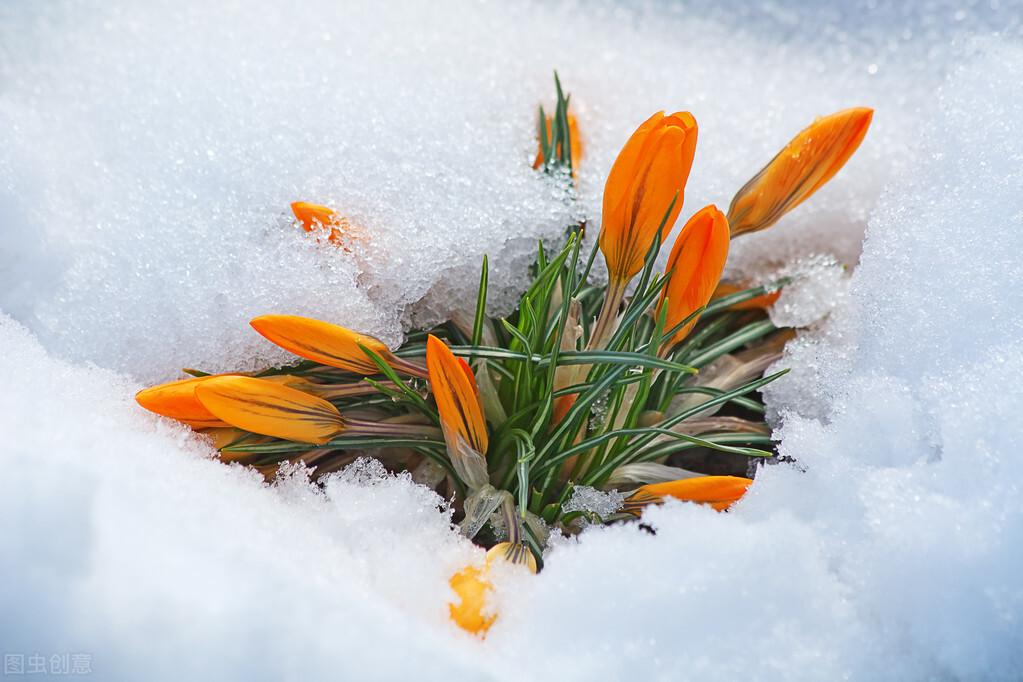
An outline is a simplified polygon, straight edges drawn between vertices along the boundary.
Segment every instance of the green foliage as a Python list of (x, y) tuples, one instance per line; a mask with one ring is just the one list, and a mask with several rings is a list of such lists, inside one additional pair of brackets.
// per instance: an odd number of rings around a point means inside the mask
[[(633, 292), (614, 315), (617, 325), (603, 350), (587, 350), (593, 326), (583, 311), (599, 307), (607, 288), (583, 278), (593, 257), (582, 258), (582, 236), (573, 232), (551, 259), (540, 244), (535, 275), (514, 313), (503, 319), (487, 315), (488, 262), (484, 257), (472, 328), (462, 330), (451, 324), (414, 334), (395, 355), (413, 361), (424, 356), (426, 332), (445, 338), (454, 353), (468, 360), (475, 373), (491, 434), (486, 458), (491, 485), (512, 495), (520, 515), (529, 513), (554, 524), (581, 516), (577, 512), (565, 520), (561, 511), (575, 484), (602, 487), (619, 467), (695, 452), (726, 454), (754, 461), (774, 456), (766, 428), (735, 433), (726, 430), (689, 433), (685, 422), (718, 408), (761, 425), (764, 410), (757, 391), (783, 373), (757, 378), (724, 389), (699, 385), (700, 369), (726, 354), (762, 341), (778, 331), (762, 313), (729, 310), (729, 306), (765, 293), (765, 287), (752, 288), (713, 302), (672, 329), (664, 329), (665, 314), (654, 307), (667, 278), (655, 272), (657, 239)], [(370, 447), (382, 456), (401, 448), (436, 463), (459, 495), (468, 492), (452, 466), (443, 441), (370, 435), (339, 437), (322, 446), (280, 441), (241, 442), (222, 448), (225, 453), (250, 453), (263, 465), (311, 452), (331, 451), (339, 455)], [(380, 370), (379, 375), (362, 379), (377, 388), (378, 394), (332, 401), (344, 415), (369, 411), (379, 420), (418, 414), (420, 423), (440, 423), (425, 381), (401, 377), (378, 353), (362, 348)], [(337, 380), (344, 374), (335, 369), (306, 362), (282, 371)], [(700, 320), (683, 342), (666, 349), (662, 342), (697, 315)], [(696, 402), (686, 409), (672, 409), (679, 396)]]
[[(268, 370), (260, 375), (293, 374), (313, 382), (337, 385), (368, 384), (371, 390), (331, 400), (343, 416), (364, 422), (441, 425), (428, 382), (402, 375), (426, 376), (421, 367), (429, 333), (443, 339), (474, 371), (489, 432), (489, 449), (484, 454), (489, 483), (474, 491), (460, 477), (444, 442), (434, 437), (368, 433), (344, 435), (320, 446), (245, 435), (220, 448), (233, 459), (264, 469), (287, 459), (315, 462), (317, 470), (331, 471), (356, 453), (367, 449), (394, 469), (414, 469), (416, 477), (456, 500), (456, 509), (464, 509), (469, 537), (494, 538), (493, 530), (481, 532), (499, 506), (510, 535), (523, 541), (539, 559), (546, 532), (540, 520), (568, 531), (575, 520), (604, 521), (587, 511), (562, 512), (576, 485), (603, 487), (622, 466), (652, 462), (667, 463), (707, 473), (721, 459), (745, 476), (758, 462), (774, 456), (758, 390), (784, 373), (761, 376), (779, 344), (780, 333), (763, 312), (732, 307), (781, 287), (788, 281), (747, 289), (713, 301), (668, 330), (666, 311), (656, 307), (670, 274), (656, 271), (661, 235), (654, 239), (630, 295), (592, 280), (591, 273), (598, 249), (596, 242), (585, 251), (583, 226), (572, 226), (556, 253), (539, 244), (532, 279), (511, 316), (496, 319), (487, 313), (489, 262), (484, 255), (471, 328), (454, 322), (409, 334), (405, 344), (393, 352), (398, 364), (362, 346), (380, 373), (362, 378), (308, 360), (288, 368)], [(546, 174), (572, 173), (569, 101), (555, 73), (557, 100), (550, 124), (542, 107), (539, 112), (539, 136)], [(721, 378), (720, 362), (757, 367)], [(695, 319), (696, 324), (680, 343), (666, 342)], [(659, 229), (666, 230), (675, 196)]]

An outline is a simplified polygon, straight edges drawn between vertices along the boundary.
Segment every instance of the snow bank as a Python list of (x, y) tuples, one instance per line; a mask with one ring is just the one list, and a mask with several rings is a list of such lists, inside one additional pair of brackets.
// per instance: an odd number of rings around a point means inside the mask
[[(1015, 677), (1023, 664), (1022, 503), (1019, 492), (1023, 301), (1018, 290), (1023, 229), (1019, 7), (1010, 2), (966, 9), (934, 3), (918, 10), (897, 2), (822, 9), (797, 2), (738, 8), (699, 2), (684, 6), (305, 3), (266, 2), (249, 3), (7, 3), (0, 7), (0, 309), (25, 325), (0, 316), (0, 538), (0, 652), (90, 652), (97, 679), (511, 678), (527, 671), (541, 678), (967, 679)], [(701, 123), (701, 140), (685, 210), (720, 203), (812, 116), (858, 103), (876, 106), (875, 126), (858, 156), (835, 182), (778, 227), (737, 244), (732, 269), (755, 273), (794, 258), (816, 278), (782, 297), (777, 314), (808, 321), (838, 307), (791, 347), (784, 362), (800, 369), (769, 393), (786, 453), (803, 467), (770, 467), (732, 514), (673, 504), (647, 513), (656, 537), (634, 526), (593, 530), (554, 549), (536, 579), (505, 578), (500, 618), (484, 643), (462, 634), (447, 621), (447, 576), (477, 554), (449, 530), (441, 501), (403, 478), (382, 476), (367, 465), (338, 477), (317, 494), (298, 475), (276, 488), (213, 461), (204, 442), (137, 409), (130, 398), (139, 381), (165, 377), (183, 364), (219, 368), (276, 358), (245, 326), (250, 315), (273, 311), (319, 314), (397, 341), (404, 325), (438, 316), (445, 297), (466, 301), (480, 255), (491, 253), (495, 286), (509, 292), (535, 238), (556, 236), (572, 211), (553, 187), (529, 173), (534, 105), (550, 98), (550, 68), (557, 67), (574, 94), (587, 144), (579, 204), (595, 220), (603, 174), (626, 135), (653, 109), (689, 108)], [(320, 249), (292, 228), (284, 213), (295, 197), (334, 204), (372, 234), (355, 258)], [(849, 281), (832, 262), (853, 265), (870, 215), (861, 264)], [(828, 299), (822, 281), (840, 288)]]
[[(481, 255), (489, 251), (496, 297), (507, 302), (539, 237), (556, 238), (574, 213), (557, 190), (531, 172), (537, 105), (553, 99), (551, 70), (557, 68), (574, 97), (587, 150), (581, 177), (581, 207), (597, 227), (604, 173), (627, 136), (651, 111), (692, 109), (702, 127), (685, 212), (715, 201), (721, 205), (793, 135), (817, 115), (860, 103), (880, 106), (870, 137), (844, 175), (778, 229), (737, 246), (732, 262), (740, 270), (762, 265), (765, 249), (779, 262), (825, 248), (845, 263), (855, 262), (867, 212), (893, 171), (907, 162), (919, 108), (939, 83), (953, 53), (944, 42), (970, 29), (1019, 25), (1012, 7), (958, 13), (950, 5), (909, 12), (899, 3), (874, 5), (871, 12), (777, 3), (757, 9), (697, 5), (521, 4), (308, 2), (192, 3), (159, 0), (152, 2), (4, 3), (0, 10), (0, 253), (0, 307), (25, 324), (55, 353), (156, 381), (187, 365), (230, 370), (283, 357), (246, 327), (256, 314), (286, 312), (324, 316), (396, 343), (404, 325), (436, 319), (474, 287)], [(361, 226), (369, 236), (356, 258), (321, 250), (289, 225), (288, 204), (297, 199), (331, 204)]]
[[(6, 351), (0, 384), (19, 388), (2, 394), (0, 405), (4, 418), (3, 476), (0, 480), (0, 535), (6, 544), (0, 558), (0, 650), (26, 655), (77, 652), (92, 654), (92, 670), (101, 679), (313, 679), (331, 672), (357, 671), (393, 679), (413, 668), (432, 678), (471, 672), (479, 655), (458, 643), (460, 632), (446, 620), (447, 577), (474, 556), (469, 544), (451, 532), (440, 498), (405, 477), (387, 477), (369, 466), (346, 471), (319, 494), (299, 475), (269, 490), (254, 473), (211, 460), (211, 448), (185, 428), (141, 415), (131, 399), (133, 386), (104, 370), (73, 367), (49, 359), (24, 329), (7, 319), (0, 321), (0, 346)], [(380, 642), (400, 643), (401, 658), (383, 654)]]

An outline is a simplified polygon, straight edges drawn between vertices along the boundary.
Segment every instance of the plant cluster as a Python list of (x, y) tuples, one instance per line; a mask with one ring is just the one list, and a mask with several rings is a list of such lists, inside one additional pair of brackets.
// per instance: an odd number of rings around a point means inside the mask
[[(785, 281), (758, 287), (720, 281), (732, 238), (767, 228), (825, 184), (853, 154), (867, 131), (873, 112), (863, 108), (842, 111), (817, 120), (793, 139), (735, 195), (726, 214), (712, 204), (693, 213), (675, 239), (662, 272), (658, 267), (660, 250), (680, 214), (697, 140), (697, 123), (690, 113), (654, 114), (629, 137), (606, 178), (600, 234), (588, 247), (584, 225), (570, 226), (560, 249), (539, 246), (531, 280), (511, 316), (488, 315), (488, 262), (484, 256), (474, 316), (458, 316), (437, 328), (410, 333), (402, 347), (392, 350), (378, 340), (329, 322), (289, 315), (265, 315), (251, 320), (253, 329), (303, 361), (255, 374), (203, 374), (140, 391), (139, 404), (210, 435), (223, 460), (257, 468), (270, 479), (284, 461), (305, 463), (319, 476), (338, 469), (368, 450), (393, 470), (404, 470), (451, 501), (462, 534), (488, 549), (486, 564), (461, 570), (450, 581), (461, 602), (451, 605), (452, 618), (468, 631), (485, 632), (494, 618), (485, 608), (489, 568), (497, 560), (538, 570), (550, 533), (575, 533), (587, 523), (611, 523), (638, 517), (644, 507), (671, 497), (727, 510), (749, 488), (757, 464), (774, 456), (759, 389), (782, 374), (763, 376), (792, 332), (777, 328), (764, 313)], [(536, 170), (574, 180), (584, 151), (577, 122), (558, 81), (554, 112), (539, 111)], [(303, 228), (341, 249), (358, 236), (349, 223), (328, 207), (298, 202), (291, 207)], [(620, 490), (625, 504), (605, 516), (569, 504), (576, 489)], [(607, 282), (590, 277), (599, 252), (606, 264)]]

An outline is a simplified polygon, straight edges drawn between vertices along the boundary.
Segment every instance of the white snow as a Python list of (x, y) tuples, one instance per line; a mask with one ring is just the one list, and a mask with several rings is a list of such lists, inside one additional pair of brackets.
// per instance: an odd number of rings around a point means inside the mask
[(609, 517), (620, 509), (625, 498), (618, 490), (603, 491), (587, 486), (575, 486), (572, 495), (563, 507), (563, 511), (568, 512), (576, 511), (591, 512), (602, 518)]
[[(1023, 503), (1017, 477), (1023, 463), (1023, 293), (1023, 170), (1020, 4), (868, 2), (830, 7), (785, 0), (740, 9), (706, 1), (683, 5), (579, 3), (108, 2), (0, 4), (0, 540), (0, 653), (89, 652), (96, 679), (507, 679), (529, 673), (542, 679), (1011, 679), (1023, 668)], [(168, 378), (180, 367), (235, 368), (281, 358), (247, 328), (247, 318), (266, 311), (316, 314), (397, 342), (403, 329), (471, 302), (479, 258), (489, 252), (498, 308), (509, 300), (537, 237), (554, 238), (577, 209), (531, 171), (535, 104), (550, 101), (553, 67), (573, 94), (587, 146), (578, 202), (596, 231), (603, 175), (627, 134), (654, 109), (690, 109), (700, 122), (700, 141), (684, 214), (712, 201), (725, 206), (734, 190), (813, 116), (856, 104), (876, 107), (875, 124), (858, 155), (829, 187), (773, 229), (736, 242), (729, 272), (756, 277), (789, 266), (814, 275), (779, 299), (775, 318), (811, 324), (780, 361), (796, 370), (767, 393), (785, 452), (801, 464), (767, 469), (729, 515), (673, 503), (645, 515), (656, 536), (634, 525), (589, 531), (552, 549), (540, 576), (497, 575), (500, 617), (483, 643), (459, 631), (447, 619), (448, 575), (480, 554), (450, 530), (442, 499), (362, 462), (314, 493), (299, 470), (276, 487), (210, 460), (208, 446), (184, 429), (142, 413), (131, 398), (140, 383)], [(332, 204), (366, 229), (369, 239), (351, 256), (320, 247), (289, 224), (287, 204), (296, 199)]]

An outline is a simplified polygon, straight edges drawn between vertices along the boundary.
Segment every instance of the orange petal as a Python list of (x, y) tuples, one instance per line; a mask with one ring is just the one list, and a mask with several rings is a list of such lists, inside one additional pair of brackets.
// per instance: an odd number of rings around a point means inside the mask
[(255, 330), (273, 343), (299, 356), (322, 364), (339, 368), (362, 375), (371, 375), (378, 372), (378, 368), (362, 350), (359, 343), (387, 359), (390, 355), (389, 349), (380, 341), (372, 337), (362, 335), (340, 326), (309, 318), (290, 315), (264, 315), (253, 319), (250, 323)]
[(213, 377), (195, 387), (195, 395), (205, 408), (225, 422), (246, 431), (288, 440), (318, 444), (326, 443), (345, 429), (344, 421), (336, 407), (324, 400), (275, 382), (256, 378), (239, 376)]
[(578, 399), (578, 394), (573, 393), (554, 398), (551, 421), (553, 426), (561, 422)]
[(623, 507), (624, 512), (640, 515), (643, 506), (650, 504), (658, 504), (666, 497), (702, 504), (708, 504), (718, 511), (725, 510), (742, 497), (752, 483), (752, 479), (730, 476), (704, 476), (644, 485), (631, 494)]
[(351, 225), (346, 219), (340, 216), (333, 210), (325, 206), (303, 202), (293, 202), (291, 206), (293, 213), (300, 222), (306, 232), (313, 232), (317, 230), (329, 230), (328, 240), (336, 245), (343, 246), (345, 242), (346, 232), (350, 231)]
[[(676, 240), (668, 260), (667, 268), (671, 273), (661, 295), (658, 307), (667, 303), (666, 328), (671, 329), (697, 310), (708, 303), (718, 284), (727, 258), (730, 239), (728, 225), (724, 215), (713, 204), (697, 212), (686, 224)], [(676, 343), (686, 337), (698, 320), (694, 319), (674, 335), (669, 343)]]
[(873, 110), (868, 108), (852, 108), (820, 118), (793, 138), (774, 158), (735, 195), (729, 208), (728, 217), (732, 236), (767, 228), (814, 193), (838, 172), (860, 145), (871, 123)]
[(214, 377), (199, 377), (170, 382), (151, 387), (138, 392), (135, 397), (138, 404), (151, 412), (183, 422), (196, 429), (222, 427), (229, 426), (203, 406), (195, 396), (195, 386)]
[(449, 445), (457, 441), (456, 435), (465, 441), (479, 454), (486, 455), (488, 438), (483, 410), (475, 378), (467, 363), (460, 362), (444, 342), (430, 334), (427, 343), (426, 360), (431, 388), (437, 405), (442, 427)]
[(570, 138), (571, 157), (573, 169), (573, 174), (577, 173), (583, 153), (583, 144), (581, 136), (578, 129), (577, 119), (573, 114), (567, 114)]
[(657, 236), (657, 232), (673, 199), (675, 203), (661, 234), (662, 242), (670, 231), (682, 207), (684, 190), (693, 161), (698, 128), (695, 119), (687, 111), (666, 116), (659, 111), (636, 130), (621, 151), (608, 176), (603, 198), (602, 226), (599, 243), (613, 281), (626, 282), (641, 270), (647, 253)]

